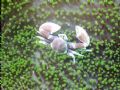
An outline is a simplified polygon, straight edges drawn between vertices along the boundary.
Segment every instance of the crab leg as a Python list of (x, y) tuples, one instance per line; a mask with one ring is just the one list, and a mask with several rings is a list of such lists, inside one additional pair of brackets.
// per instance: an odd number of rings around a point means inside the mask
[(75, 57), (73, 53), (69, 52), (67, 53), (69, 57), (70, 55), (73, 59), (73, 63), (75, 63)]
[(80, 54), (75, 51), (71, 50), (69, 50), (69, 52), (75, 55), (81, 56), (85, 56), (81, 54)]
[(35, 36), (41, 40), (45, 40), (46, 39), (40, 36)]
[(45, 45), (47, 45), (51, 42), (50, 41), (40, 36), (35, 36), (40, 39), (39, 43), (41, 43)]

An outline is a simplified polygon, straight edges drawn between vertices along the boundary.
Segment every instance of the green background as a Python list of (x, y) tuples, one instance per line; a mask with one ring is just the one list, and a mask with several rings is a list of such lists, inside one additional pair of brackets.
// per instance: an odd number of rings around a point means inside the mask
[[(2, 31), (1, 36), (1, 79), (1, 86), (2, 90), (119, 90), (120, 88), (120, 0), (1, 0), (1, 27)], [(76, 61), (75, 65), (72, 61), (72, 58), (64, 54), (60, 54), (53, 51), (50, 46), (45, 46), (39, 43), (39, 39), (35, 38), (36, 32), (41, 24), (47, 21), (50, 21), (58, 24), (62, 26), (61, 30), (54, 34), (62, 33), (60, 34), (65, 33), (68, 37), (70, 42), (75, 42), (75, 30), (74, 26), (79, 25), (86, 29), (89, 35), (91, 40), (90, 44), (87, 48), (92, 50), (92, 52), (87, 52), (75, 50), (85, 56), (83, 58), (76, 55)]]

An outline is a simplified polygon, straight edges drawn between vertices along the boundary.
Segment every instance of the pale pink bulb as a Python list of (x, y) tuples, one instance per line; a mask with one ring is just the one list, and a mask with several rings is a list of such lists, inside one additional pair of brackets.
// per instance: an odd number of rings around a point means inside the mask
[[(88, 33), (87, 34), (86, 30), (79, 26), (75, 26), (76, 34), (77, 39), (78, 37), (78, 41), (79, 39), (81, 43), (82, 42), (84, 47), (87, 47), (89, 45), (90, 41), (90, 39)], [(82, 47), (82, 44), (81, 45)]]
[(39, 32), (43, 37), (48, 38), (50, 34), (52, 34), (58, 31), (59, 29), (60, 31), (61, 26), (57, 24), (50, 22), (45, 22), (47, 23), (43, 23), (39, 28)]

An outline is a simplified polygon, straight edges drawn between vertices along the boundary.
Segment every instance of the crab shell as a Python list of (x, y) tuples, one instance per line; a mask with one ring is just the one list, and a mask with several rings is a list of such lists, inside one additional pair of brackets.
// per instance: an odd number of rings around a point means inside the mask
[(67, 50), (67, 45), (66, 41), (59, 37), (58, 37), (54, 39), (51, 44), (52, 49), (60, 53), (65, 53)]

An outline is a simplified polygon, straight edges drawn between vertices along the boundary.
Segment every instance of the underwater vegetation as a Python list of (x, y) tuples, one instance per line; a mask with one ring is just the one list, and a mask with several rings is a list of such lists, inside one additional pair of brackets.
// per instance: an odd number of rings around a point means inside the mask
[[(120, 0), (1, 0), (1, 27), (2, 31), (1, 36), (1, 85), (2, 90), (119, 90), (120, 88)], [(65, 54), (61, 54), (57, 53), (50, 48), (50, 46), (46, 46), (37, 42), (40, 40), (35, 37), (40, 25), (47, 21), (50, 21), (58, 24), (62, 26), (61, 30), (55, 33), (56, 35), (65, 33), (68, 37), (68, 41), (75, 42), (74, 35), (75, 37), (75, 31), (74, 26), (79, 25), (85, 28), (90, 36), (90, 44), (86, 49), (92, 49), (92, 52), (86, 52), (83, 50), (75, 50), (85, 57), (76, 56), (76, 64), (73, 64), (71, 58)]]

